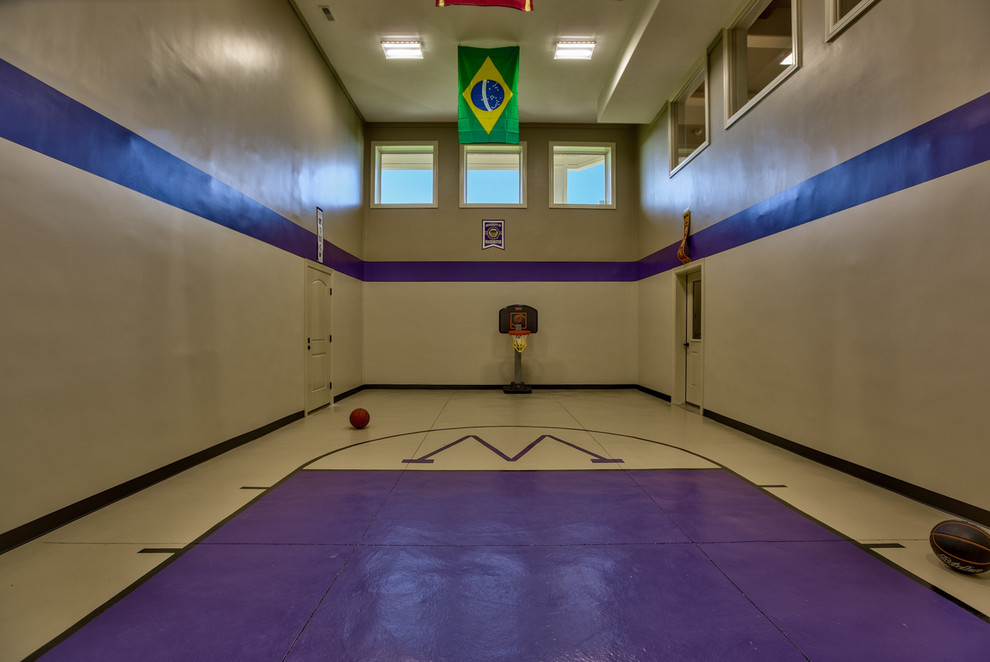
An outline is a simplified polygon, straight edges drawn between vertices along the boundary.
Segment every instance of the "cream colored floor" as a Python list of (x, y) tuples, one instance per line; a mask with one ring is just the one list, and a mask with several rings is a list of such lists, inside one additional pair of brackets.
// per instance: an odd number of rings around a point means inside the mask
[[(990, 614), (990, 577), (961, 575), (947, 568), (932, 555), (926, 538), (932, 526), (950, 515), (809, 461), (635, 390), (538, 390), (530, 395), (506, 395), (497, 390), (455, 391), (368, 390), (114, 504), (0, 556), (0, 662), (22, 660), (169, 557), (168, 553), (138, 553), (143, 549), (180, 549), (259, 495), (258, 487), (270, 486), (301, 467), (323, 469), (487, 470), (705, 468), (720, 464), (759, 485), (787, 485), (767, 490), (799, 509), (860, 543), (900, 543), (904, 548), (877, 550), (895, 563), (986, 614)], [(544, 433), (572, 443), (604, 458), (623, 458), (623, 464), (593, 464), (589, 455), (548, 437), (517, 461), (509, 463), (471, 438), (435, 456), (433, 464), (403, 464), (404, 459), (419, 458), (467, 435), (477, 435), (511, 457)], [(364, 430), (351, 430), (346, 417), (357, 406), (371, 411), (371, 424)]]

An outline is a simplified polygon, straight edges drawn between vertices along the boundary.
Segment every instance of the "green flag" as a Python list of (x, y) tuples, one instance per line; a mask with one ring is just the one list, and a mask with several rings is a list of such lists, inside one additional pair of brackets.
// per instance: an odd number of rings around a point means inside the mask
[(519, 60), (519, 46), (491, 49), (484, 49), (458, 46), (458, 71), (459, 81), (458, 120), (459, 140), (460, 144), (488, 143), (519, 144), (518, 84)]

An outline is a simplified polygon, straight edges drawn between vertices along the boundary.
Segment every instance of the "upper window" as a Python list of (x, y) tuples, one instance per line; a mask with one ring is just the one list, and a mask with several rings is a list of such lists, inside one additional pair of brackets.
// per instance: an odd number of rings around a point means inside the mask
[(374, 155), (373, 190), (372, 207), (437, 207), (437, 142), (418, 143), (404, 142), (382, 143), (373, 141), (372, 148)]
[(834, 38), (879, 0), (826, 0), (826, 5), (829, 24), (829, 31), (826, 40), (830, 41)]
[(799, 0), (757, 0), (745, 7), (725, 31), (726, 79), (726, 126), (731, 125), (794, 72), (800, 66)]
[(613, 167), (614, 143), (560, 143), (550, 142), (550, 207), (615, 208), (614, 191), (615, 176)]
[(522, 142), (518, 145), (499, 145), (495, 144), (461, 145), (461, 207), (526, 207), (526, 144)]
[(670, 128), (670, 168), (671, 176), (709, 144), (709, 121), (707, 59), (707, 55), (688, 78), (688, 81), (674, 97), (669, 104)]

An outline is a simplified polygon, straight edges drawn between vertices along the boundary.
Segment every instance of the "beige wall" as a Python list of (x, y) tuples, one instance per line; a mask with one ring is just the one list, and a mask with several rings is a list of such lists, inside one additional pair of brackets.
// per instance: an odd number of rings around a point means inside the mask
[[(527, 142), (527, 208), (517, 209), (459, 208), (459, 147), (455, 125), (368, 125), (367, 141), (439, 141), (439, 207), (435, 209), (369, 209), (367, 215), (368, 261), (433, 262), (630, 261), (635, 258), (638, 203), (636, 131), (633, 127), (522, 126), (520, 140)], [(554, 282), (369, 283), (365, 285), (365, 363), (368, 384), (507, 384), (513, 377), (513, 356), (508, 337), (497, 333), (497, 311), (507, 305), (521, 303), (536, 307), (540, 314), (540, 330), (524, 356), (524, 380), (532, 384), (627, 384), (636, 382), (636, 287), (634, 283)], [(616, 209), (549, 209), (549, 141), (615, 142)], [(483, 218), (505, 218), (506, 250), (482, 250), (481, 233)], [(612, 334), (606, 342), (595, 331), (607, 329)], [(372, 156), (366, 155), (369, 179)]]
[(720, 40), (709, 55), (711, 108), (711, 146), (680, 172), (669, 178), (666, 108), (640, 133), (640, 181), (643, 211), (639, 228), (639, 258), (680, 239), (682, 210), (692, 208), (692, 231), (698, 231), (967, 102), (990, 90), (990, 68), (984, 66), (988, 45), (980, 36), (990, 21), (990, 5), (982, 0), (953, 0), (951, 6), (917, 0), (882, 0), (832, 42), (826, 43), (825, 1), (802, 1), (803, 67), (730, 128), (725, 130), (723, 53)]
[(326, 239), (359, 257), (363, 250), (361, 194), (362, 123), (324, 63), (287, 0), (175, 0), (168, 2), (146, 2), (51, 0), (7, 0), (0, 4), (0, 57), (37, 78), (304, 227), (316, 232), (315, 207), (323, 207)]
[(675, 278), (672, 272), (665, 272), (640, 281), (637, 285), (637, 303), (638, 317), (637, 340), (638, 351), (637, 370), (637, 384), (672, 397), (675, 389), (674, 366), (674, 354), (676, 350), (675, 316)]
[[(539, 311), (539, 332), (533, 336), (523, 356), (523, 380), (530, 384), (632, 384), (636, 382), (636, 314), (635, 285), (630, 283), (536, 283), (366, 283), (365, 288), (365, 363), (368, 384), (409, 384), (504, 385), (513, 380), (514, 356), (508, 335), (498, 333), (498, 310), (512, 304), (529, 304)], [(599, 332), (609, 329), (607, 338)]]
[[(4, 447), (0, 473), (0, 531), (5, 531), (211, 446), (303, 409), (303, 259), (4, 140), (0, 140), (0, 305), (5, 321), (0, 327), (0, 438)], [(0, 57), (302, 226), (315, 230), (315, 206), (324, 208), (327, 239), (358, 256), (363, 254), (362, 178), (363, 126), (287, 2), (280, 0), (231, 0), (155, 2), (11, 0), (0, 4)], [(364, 384), (360, 360), (362, 305), (361, 283), (340, 275), (333, 311), (352, 325), (340, 335), (335, 389), (344, 390)]]
[[(982, 414), (987, 393), (990, 355), (984, 332), (990, 325), (990, 270), (984, 257), (990, 236), (984, 221), (990, 200), (987, 164), (978, 165), (705, 259), (706, 301), (705, 407), (766, 431), (983, 508), (990, 508), (990, 493), (979, 461), (983, 449)], [(980, 0), (960, 0), (948, 8), (935, 3), (882, 1), (831, 44), (824, 41), (824, 2), (803, 2), (804, 66), (729, 130), (723, 129), (721, 46), (711, 53), (712, 145), (672, 178), (667, 175), (666, 112), (641, 134), (643, 208), (640, 255), (647, 255), (679, 239), (682, 209), (691, 207), (694, 230), (701, 229), (990, 91), (990, 43), (982, 35), (990, 20), (990, 5)], [(640, 282), (640, 383), (662, 389), (675, 381), (674, 363), (672, 318), (662, 319), (671, 306), (674, 278), (669, 272)]]
[(93, 176), (8, 142), (0, 142), (0, 200), (5, 212), (0, 286), (5, 322), (0, 328), (2, 359), (0, 436), (3, 440), (0, 529), (8, 529), (302, 409), (301, 353), (295, 340), (302, 334), (302, 273), (299, 259), (129, 190), (101, 182)]
[[(990, 492), (982, 463), (973, 461), (985, 448), (985, 409), (990, 361), (986, 330), (990, 325), (990, 274), (982, 247), (990, 246), (990, 229), (984, 219), (990, 196), (985, 190), (990, 164), (985, 163), (922, 185), (706, 260), (708, 333), (706, 360), (706, 405), (715, 411), (845, 459), (984, 508), (990, 506)], [(951, 220), (946, 218), (946, 204), (951, 199)]]
[(331, 329), (333, 334), (332, 359), (333, 396), (338, 397), (344, 393), (367, 383), (364, 365), (364, 327), (365, 289), (367, 285), (362, 281), (339, 272), (335, 272), (332, 277), (332, 320)]
[[(439, 141), (438, 169), (439, 205), (438, 209), (400, 209), (376, 208), (367, 210), (367, 260), (374, 261), (624, 261), (636, 259), (636, 226), (639, 216), (636, 131), (635, 127), (521, 126), (520, 140), (527, 143), (528, 162), (527, 175), (528, 207), (515, 209), (459, 208), (459, 147), (456, 125), (371, 125), (367, 129), (368, 150), (372, 141)], [(549, 208), (549, 141), (615, 142), (615, 167), (617, 176), (616, 209), (575, 209)], [(481, 250), (481, 226), (484, 218), (505, 219), (506, 250)], [(370, 152), (366, 156), (368, 180), (373, 162)]]

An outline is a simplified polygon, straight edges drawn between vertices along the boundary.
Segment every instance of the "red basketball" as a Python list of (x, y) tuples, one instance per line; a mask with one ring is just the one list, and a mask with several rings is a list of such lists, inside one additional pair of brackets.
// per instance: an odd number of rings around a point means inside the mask
[(969, 574), (983, 573), (990, 568), (990, 535), (978, 527), (968, 522), (960, 520), (947, 520), (937, 524), (930, 533), (930, 544), (937, 557), (949, 566), (957, 571)]
[(350, 413), (349, 420), (351, 426), (357, 429), (363, 429), (370, 423), (370, 415), (368, 411), (362, 408), (357, 408)]

